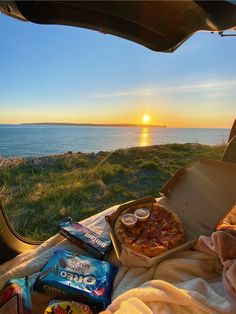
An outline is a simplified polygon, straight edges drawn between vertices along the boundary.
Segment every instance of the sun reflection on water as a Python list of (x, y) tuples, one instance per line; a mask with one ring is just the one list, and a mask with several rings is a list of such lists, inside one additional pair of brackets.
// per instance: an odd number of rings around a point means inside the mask
[(147, 146), (151, 145), (151, 139), (150, 132), (148, 127), (143, 127), (141, 130), (141, 131), (139, 139), (139, 146)]

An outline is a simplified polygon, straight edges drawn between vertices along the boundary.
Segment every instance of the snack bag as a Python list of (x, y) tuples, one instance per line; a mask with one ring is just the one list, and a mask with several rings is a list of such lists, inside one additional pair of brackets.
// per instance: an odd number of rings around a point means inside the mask
[(30, 288), (28, 282), (28, 280), (23, 278), (19, 278), (21, 279), (17, 279), (9, 281), (6, 286), (0, 293), (0, 314), (32, 314), (32, 308), (31, 299)]
[(111, 240), (101, 236), (79, 223), (73, 221), (73, 219), (69, 217), (61, 222), (59, 226), (59, 233), (89, 253), (96, 258), (103, 260), (106, 259), (112, 247), (112, 243)]
[(97, 260), (84, 256), (75, 254), (68, 251), (60, 250), (55, 252), (54, 256), (49, 261), (43, 268), (40, 273), (35, 282), (34, 289), (40, 292), (65, 299), (70, 299), (93, 305), (100, 309), (105, 309), (110, 302), (113, 280), (116, 273), (116, 267), (107, 262)]
[(89, 306), (84, 304), (72, 301), (60, 300), (52, 300), (44, 312), (44, 314), (93, 314)]

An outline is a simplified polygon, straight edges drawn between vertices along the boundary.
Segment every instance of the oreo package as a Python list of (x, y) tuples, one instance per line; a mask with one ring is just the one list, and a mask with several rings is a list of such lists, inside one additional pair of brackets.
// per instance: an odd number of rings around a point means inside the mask
[(77, 255), (71, 252), (59, 249), (43, 268), (36, 280), (33, 288), (39, 292), (51, 295), (58, 298), (68, 299), (81, 302), (87, 304), (96, 306), (99, 309), (105, 309), (110, 302), (113, 282), (117, 268), (107, 262), (97, 260), (81, 255)]
[(112, 247), (112, 243), (110, 239), (105, 238), (79, 223), (75, 222), (72, 218), (69, 217), (61, 222), (59, 226), (59, 233), (89, 253), (96, 258), (103, 260), (106, 259)]

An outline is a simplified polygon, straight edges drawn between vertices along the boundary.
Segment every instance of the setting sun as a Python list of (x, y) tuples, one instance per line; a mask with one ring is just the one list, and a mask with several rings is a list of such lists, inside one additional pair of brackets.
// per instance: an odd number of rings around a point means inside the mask
[(148, 115), (144, 115), (142, 119), (144, 123), (148, 123), (150, 120), (150, 116)]

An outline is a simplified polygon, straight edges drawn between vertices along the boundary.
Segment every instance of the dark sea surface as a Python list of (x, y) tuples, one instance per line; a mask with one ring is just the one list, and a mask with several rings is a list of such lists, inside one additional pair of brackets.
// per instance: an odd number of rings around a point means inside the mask
[(196, 143), (212, 145), (218, 145), (227, 143), (230, 129), (184, 128), (167, 128), (145, 127), (112, 127), (78, 126), (33, 125), (0, 125), (0, 156), (5, 157), (22, 157), (39, 156), (62, 153), (70, 151), (75, 152), (88, 152), (111, 151), (116, 149), (123, 148), (161, 144), (174, 143)]

